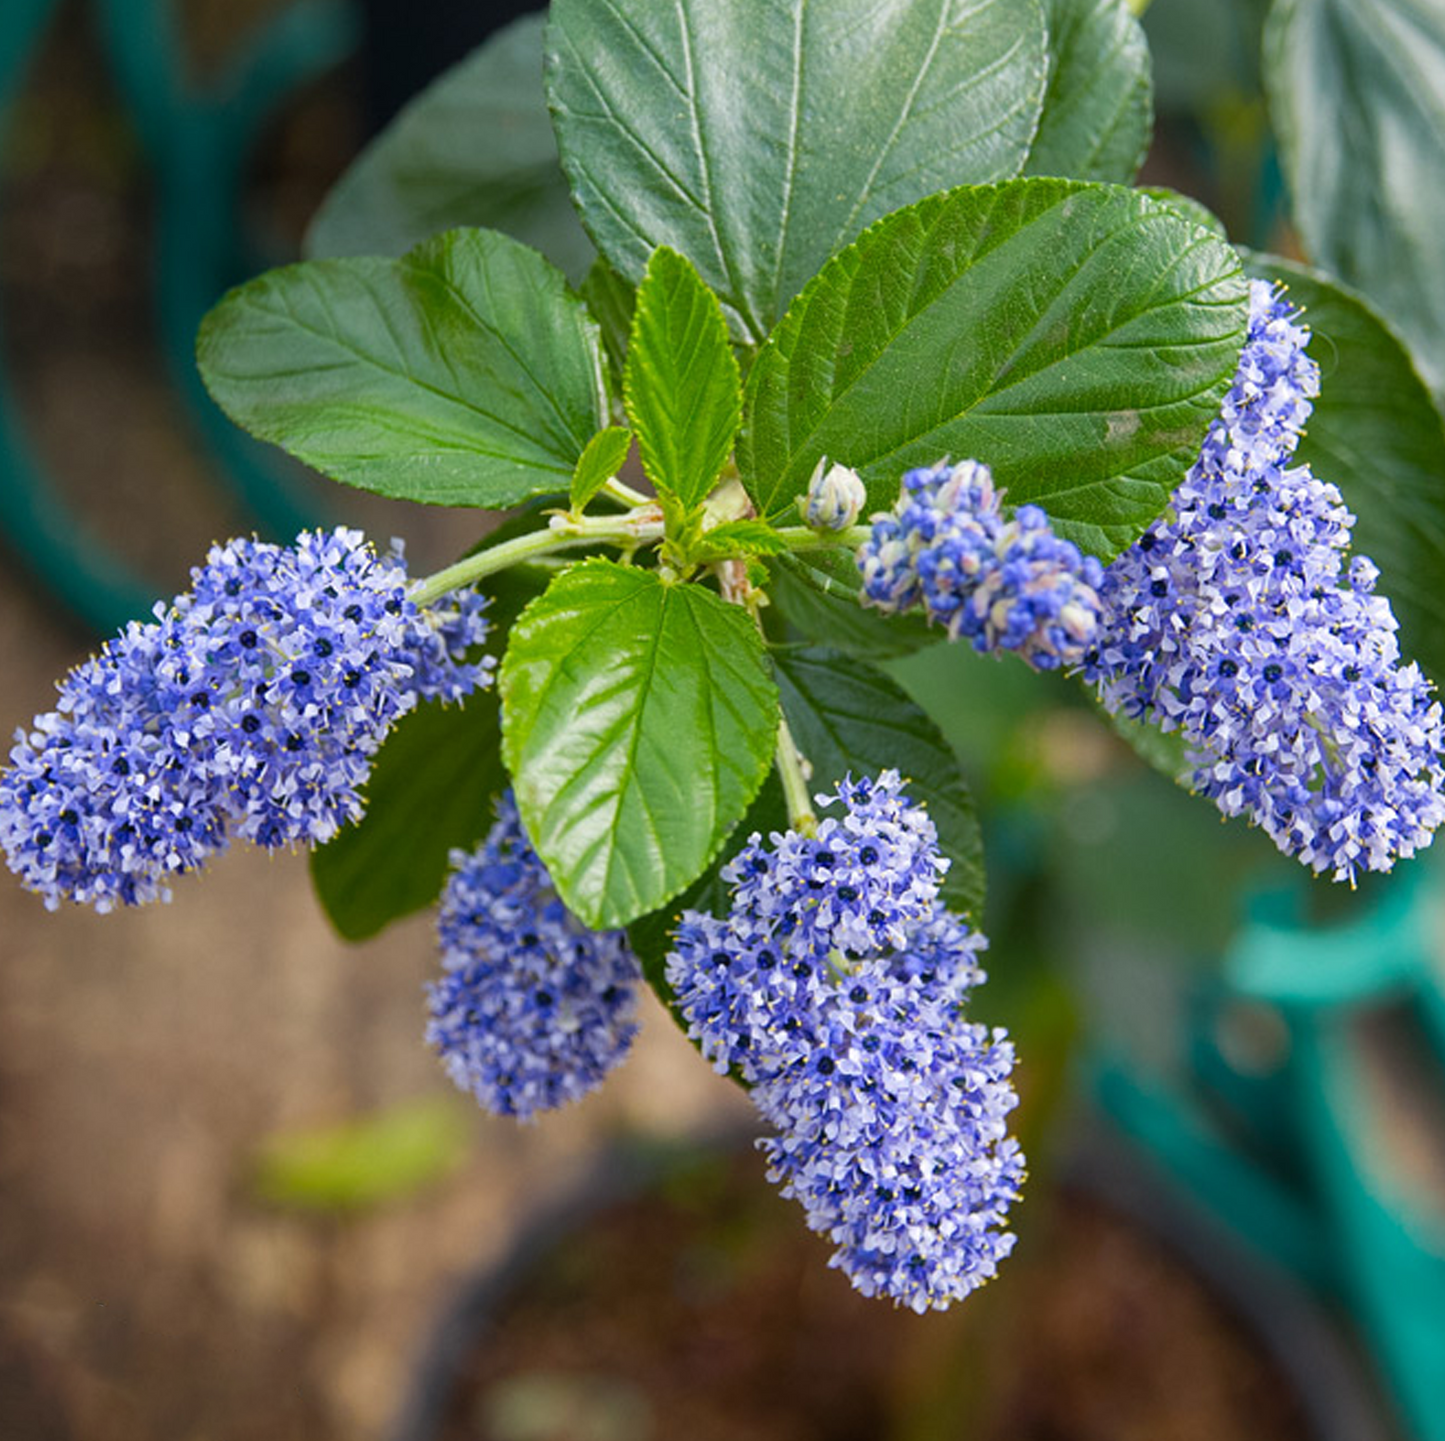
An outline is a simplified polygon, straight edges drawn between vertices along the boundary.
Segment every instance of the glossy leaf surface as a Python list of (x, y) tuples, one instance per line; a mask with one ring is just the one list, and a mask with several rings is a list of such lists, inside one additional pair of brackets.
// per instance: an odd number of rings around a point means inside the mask
[(1152, 93), (1150, 55), (1143, 32), (1125, 0), (1042, 0), (1048, 31), (1048, 80), (1042, 117), (1023, 173), (1128, 184), (1132, 182), (1147, 150), (1152, 128)]
[(719, 304), (687, 259), (667, 248), (658, 248), (637, 291), (624, 373), (624, 400), (638, 443), (643, 469), (655, 487), (676, 497), (688, 510), (709, 494), (730, 454), (741, 414), (741, 380)]
[(631, 431), (621, 427), (610, 427), (598, 432), (587, 445), (578, 461), (573, 477), (570, 493), (571, 503), (574, 509), (581, 510), (611, 478), (616, 476), (626, 459), (631, 446), (632, 436)]
[(493, 231), (456, 230), (437, 237), (397, 261), (369, 258), (312, 261), (273, 271), (233, 291), (207, 316), (200, 333), (197, 355), (207, 387), (234, 421), (336, 479), (383, 495), (430, 503), (501, 508), (538, 494), (567, 489), (582, 449), (607, 418), (598, 333), (582, 302), (568, 291), (563, 276), (536, 252)]
[(773, 517), (788, 512), (822, 454), (855, 468), (868, 484), (872, 509), (892, 506), (903, 471), (947, 457), (987, 462), (1013, 505), (1032, 501), (1046, 507), (1060, 531), (1105, 560), (1129, 543), (1160, 510), (1195, 455), (1233, 375), (1244, 333), (1245, 289), (1238, 259), (1228, 245), (1166, 206), (1121, 187), (1034, 179), (946, 192), (884, 219), (830, 263), (796, 301), (750, 371), (738, 465), (760, 513)]
[(735, 339), (759, 344), (790, 300), (832, 254), (876, 218), (948, 185), (1004, 178), (1020, 171), (1039, 120), (1047, 68), (1043, 16), (1036, 0), (833, 0), (823, 4), (795, 0), (554, 0), (547, 38), (547, 84), (562, 156), (584, 222), (602, 252), (625, 277), (639, 279), (655, 246), (666, 244), (688, 256), (723, 303)]
[(747, 614), (700, 586), (664, 582), (656, 572), (594, 559), (563, 572), (515, 624), (502, 672), (504, 750), (527, 831), (570, 909), (592, 928), (619, 927), (660, 906), (695, 880), (742, 817), (764, 779), (776, 744), (776, 689), (768, 674), (760, 640)]

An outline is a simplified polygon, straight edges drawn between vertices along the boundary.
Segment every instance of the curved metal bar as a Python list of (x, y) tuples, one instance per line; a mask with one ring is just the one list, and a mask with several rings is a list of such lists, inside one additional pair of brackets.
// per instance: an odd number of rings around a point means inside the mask
[(155, 165), (159, 184), (155, 290), (160, 337), (172, 376), (204, 443), (219, 464), (220, 475), (270, 535), (288, 540), (300, 530), (323, 523), (326, 517), (297, 495), (289, 462), (241, 432), (219, 411), (202, 384), (194, 362), (194, 339), (202, 318), (225, 290), (247, 277), (250, 267), (242, 240), (244, 229), (239, 207), (246, 159), (260, 129), (288, 94), (345, 58), (357, 40), (355, 17), (342, 0), (301, 0), (262, 28), (209, 91), (203, 92), (186, 79), (187, 69), (168, 0), (97, 0), (98, 15), (114, 75)]
[[(86, 536), (49, 482), (30, 445), (9, 381), (0, 331), (0, 525), (10, 546), (29, 571), (55, 593), (76, 617), (99, 632), (111, 632), (149, 611), (152, 591), (128, 567)], [(57, 0), (8, 0), (0, 9), (0, 135), (41, 34)]]

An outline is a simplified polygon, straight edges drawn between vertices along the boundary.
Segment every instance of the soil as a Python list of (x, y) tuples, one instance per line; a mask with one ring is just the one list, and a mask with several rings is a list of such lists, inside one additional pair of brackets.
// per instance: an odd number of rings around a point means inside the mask
[(1294, 1441), (1307, 1435), (1299, 1409), (1253, 1338), (1179, 1259), (1097, 1201), (1071, 1193), (1031, 1195), (1024, 1241), (994, 1283), (948, 1313), (920, 1316), (860, 1297), (827, 1262), (828, 1247), (800, 1227), (796, 1210), (765, 1183), (759, 1157), (747, 1155), (695, 1166), (639, 1197), (607, 1207), (548, 1251), (495, 1313), (450, 1408), (440, 1441), (630, 1441), (680, 1437), (695, 1441), (956, 1441), (1212, 1441), (1248, 1435), (1254, 1441)]

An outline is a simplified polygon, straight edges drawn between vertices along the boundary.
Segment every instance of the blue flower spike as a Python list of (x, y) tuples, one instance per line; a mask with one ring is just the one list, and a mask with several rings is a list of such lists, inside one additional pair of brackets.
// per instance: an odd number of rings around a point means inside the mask
[(426, 1039), (439, 1053), (453, 1081), (493, 1113), (525, 1120), (588, 1094), (626, 1057), (638, 1028), (633, 1018), (640, 968), (623, 931), (595, 932), (584, 927), (557, 896), (548, 873), (525, 835), (511, 792), (498, 799), (498, 819), (482, 846), (473, 853), (452, 852), (453, 871), (443, 893), (437, 922), (446, 974), (428, 989), (430, 1016)]
[(303, 533), (290, 548), (241, 538), (215, 547), (192, 575), (192, 586), (147, 622), (134, 622), (60, 682), (57, 708), (18, 733), (0, 785), (0, 838), (13, 871), (53, 909), (65, 898), (101, 911), (168, 898), (171, 877), (197, 868), (237, 836), (268, 847), (322, 844), (362, 811), (360, 792), (377, 749), (395, 721), (424, 698), (455, 700), (490, 682), (491, 660), (472, 661), (469, 654), (486, 637), (483, 596), (462, 591), (440, 609), (420, 611), (408, 598), (409, 579), (399, 554), (381, 556), (354, 530)]
[(1024, 1179), (1024, 1157), (1006, 1127), (1017, 1098), (1010, 1079), (1015, 1055), (1006, 1034), (965, 1020), (963, 1002), (983, 977), (976, 958), (987, 942), (938, 899), (945, 863), (926, 812), (906, 800), (896, 771), (872, 779), (846, 780), (819, 805), (842, 804), (842, 814), (822, 818), (815, 835), (778, 834), (767, 845), (756, 835), (724, 871), (733, 899), (725, 918), (684, 911), (667, 975), (691, 1035), (718, 1070), (731, 1070), (752, 1087), (753, 1100), (777, 1133), (760, 1143), (783, 1194), (801, 1202), (809, 1226), (836, 1245), (832, 1260), (866, 1296), (885, 1296), (918, 1312), (947, 1307), (990, 1279), (1015, 1242), (1005, 1223)]
[(863, 580), (862, 602), (890, 614), (921, 606), (930, 622), (944, 626), (952, 639), (967, 637), (978, 651), (1010, 650), (1040, 671), (1077, 664), (1095, 639), (1103, 571), (1098, 561), (1055, 533), (1044, 510), (1024, 504), (1007, 520), (989, 468), (975, 460), (911, 470), (904, 475), (899, 499), (892, 512), (874, 516), (871, 535), (857, 553)]
[(1179, 731), (1189, 741), (1193, 785), (1228, 816), (1245, 815), (1311, 869), (1351, 882), (1360, 869), (1382, 871), (1427, 845), (1445, 816), (1445, 731), (1435, 689), (1414, 664), (1402, 664), (1391, 605), (1374, 591), (1378, 571), (1366, 557), (1348, 555), (1353, 518), (1337, 488), (1291, 460), (1318, 389), (1319, 369), (1304, 351), (1311, 336), (1280, 292), (1257, 280), (1251, 283), (1249, 333), (1231, 391), (1167, 513), (1107, 569), (1100, 592), (1103, 622), (1082, 667), (1109, 709)]

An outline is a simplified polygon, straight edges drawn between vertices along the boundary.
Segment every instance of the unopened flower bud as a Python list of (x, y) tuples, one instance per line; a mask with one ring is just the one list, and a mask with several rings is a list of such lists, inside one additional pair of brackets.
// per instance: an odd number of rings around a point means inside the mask
[(821, 531), (844, 531), (855, 523), (866, 500), (866, 488), (855, 470), (836, 464), (830, 466), (826, 457), (821, 457), (809, 482), (804, 511), (806, 523), (810, 528)]

